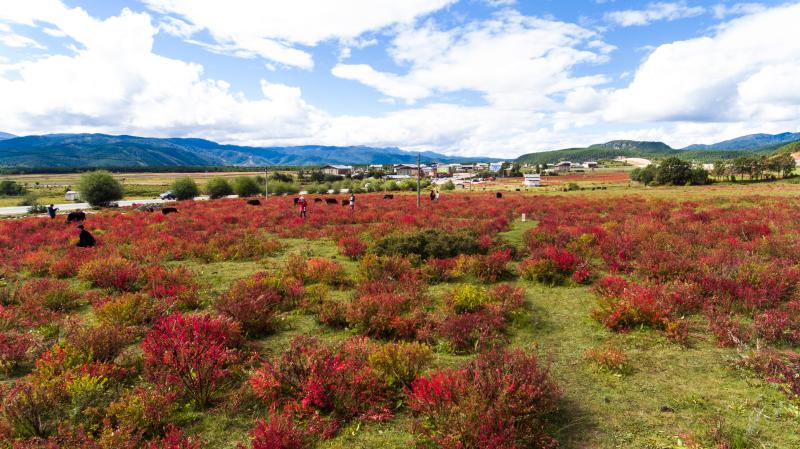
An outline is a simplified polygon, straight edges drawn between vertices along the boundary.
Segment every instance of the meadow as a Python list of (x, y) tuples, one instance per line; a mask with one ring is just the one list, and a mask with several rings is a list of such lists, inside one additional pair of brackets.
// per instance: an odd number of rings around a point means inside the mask
[(168, 215), (121, 209), (90, 214), (85, 225), (99, 241), (96, 248), (75, 248), (76, 229), (59, 220), (35, 217), (0, 221), (0, 386), (0, 448), (409, 448), (800, 448), (800, 224), (800, 186), (788, 182), (652, 188), (631, 187), (625, 180), (577, 177), (572, 181), (589, 190), (563, 191), (558, 184), (538, 192), (449, 192), (417, 209), (415, 195), (359, 194), (356, 209), (311, 201), (307, 220), (299, 217), (290, 197), (273, 197), (253, 207), (238, 199), (176, 203), (180, 213)]

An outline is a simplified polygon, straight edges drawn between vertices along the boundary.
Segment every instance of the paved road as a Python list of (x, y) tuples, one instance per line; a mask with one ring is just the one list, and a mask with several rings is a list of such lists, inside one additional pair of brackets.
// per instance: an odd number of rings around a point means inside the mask
[[(59, 213), (77, 210), (89, 209), (92, 207), (87, 203), (76, 203), (59, 204), (54, 206), (59, 209)], [(122, 207), (130, 206), (136, 204), (156, 204), (168, 202), (160, 199), (138, 199), (134, 200), (124, 200), (118, 201), (119, 206)], [(0, 207), (0, 215), (24, 215), (28, 213), (29, 206), (16, 206), (12, 207)], [(195, 200), (207, 200), (208, 196), (195, 197)]]

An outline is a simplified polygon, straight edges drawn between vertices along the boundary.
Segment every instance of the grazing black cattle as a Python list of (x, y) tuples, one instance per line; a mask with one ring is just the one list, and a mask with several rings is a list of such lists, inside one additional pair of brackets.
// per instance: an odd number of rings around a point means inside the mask
[(348, 200), (342, 200), (341, 204), (343, 205), (341, 206), (346, 206), (350, 205), (350, 201)]
[(251, 199), (246, 201), (248, 205), (257, 206), (261, 205), (261, 204), (260, 200), (256, 199)]
[(161, 209), (161, 211), (163, 215), (167, 215), (171, 213), (178, 213), (178, 209), (174, 207), (165, 207)]
[(70, 212), (67, 217), (67, 223), (77, 222), (81, 222), (85, 221), (86, 217), (85, 213), (81, 211), (77, 211), (73, 212)]
[(315, 203), (319, 203), (323, 201), (323, 199), (321, 198), (315, 198), (314, 201)]
[(501, 192), (496, 192), (496, 198), (502, 198), (503, 196)]
[(520, 188), (516, 188), (515, 191), (520, 191), (521, 189)]
[(327, 204), (338, 204), (338, 200), (335, 198), (325, 198), (326, 205)]
[(297, 197), (293, 198), (293, 202), (295, 206), (298, 205), (299, 201), (299, 199), (300, 198)]
[(384, 194), (383, 199), (393, 199), (394, 197), (394, 195), (392, 194)]

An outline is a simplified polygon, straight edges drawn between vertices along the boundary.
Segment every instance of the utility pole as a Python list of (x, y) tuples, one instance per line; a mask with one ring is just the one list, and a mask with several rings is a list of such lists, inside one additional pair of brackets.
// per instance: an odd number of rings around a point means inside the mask
[(420, 154), (418, 151), (417, 170), (417, 204), (418, 208), (421, 207), (421, 185), (420, 178), (421, 174), (420, 159)]
[(265, 176), (265, 198), (268, 198), (268, 169), (266, 165), (264, 170)]

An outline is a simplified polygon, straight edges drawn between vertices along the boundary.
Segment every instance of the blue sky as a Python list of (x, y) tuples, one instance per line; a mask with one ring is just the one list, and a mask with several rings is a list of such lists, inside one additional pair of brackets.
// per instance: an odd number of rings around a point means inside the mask
[(726, 1), (520, 0), (305, 0), (283, 1), (229, 0), (6, 0), (0, 3), (0, 99), (0, 130), (20, 135), (56, 132), (95, 132), (200, 137), (228, 143), (260, 145), (323, 144), (393, 146), (468, 155), (514, 156), (522, 153), (595, 143), (618, 138), (662, 140), (675, 147), (721, 140), (755, 132), (799, 131), (800, 125), (800, 42), (792, 32), (800, 18), (800, 2), (747, 2)]

